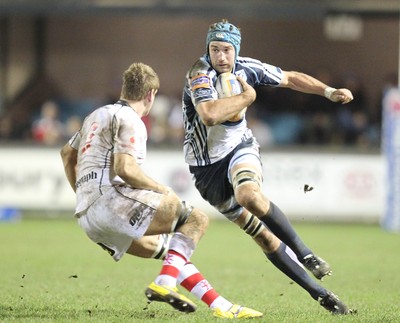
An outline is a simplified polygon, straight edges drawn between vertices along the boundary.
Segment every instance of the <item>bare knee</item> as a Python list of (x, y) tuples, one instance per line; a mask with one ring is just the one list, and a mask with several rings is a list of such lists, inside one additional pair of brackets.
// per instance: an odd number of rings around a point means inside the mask
[(194, 208), (188, 220), (193, 223), (193, 225), (197, 227), (202, 233), (203, 236), (209, 224), (209, 219), (207, 215), (202, 211), (198, 209)]
[(262, 194), (258, 186), (254, 185), (245, 185), (238, 187), (235, 191), (235, 197), (238, 203), (245, 208), (255, 215), (262, 214), (262, 213), (266, 207), (266, 198)]
[(196, 245), (203, 235), (204, 235), (209, 223), (208, 217), (205, 213), (198, 209), (193, 209), (191, 213), (187, 219), (186, 223), (179, 227), (177, 230), (188, 236), (192, 238)]

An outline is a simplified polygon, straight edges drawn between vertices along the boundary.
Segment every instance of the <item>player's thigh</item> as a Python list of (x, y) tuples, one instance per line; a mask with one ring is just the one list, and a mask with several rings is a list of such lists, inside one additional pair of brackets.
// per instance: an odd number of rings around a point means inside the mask
[(146, 190), (133, 189), (125, 186), (115, 188), (116, 193), (114, 193), (116, 201), (113, 205), (115, 215), (123, 218), (129, 222), (129, 223), (136, 232), (136, 237), (139, 238), (145, 235), (153, 235), (172, 232), (175, 224), (182, 210), (182, 203), (178, 196), (174, 194), (166, 195), (152, 191)]
[(262, 172), (262, 166), (261, 161), (259, 155), (250, 148), (239, 150), (233, 157), (229, 166), (229, 171), (228, 176), (233, 188), (235, 192), (235, 196), (238, 197), (249, 192), (256, 192), (261, 191), (262, 181), (263, 181)]

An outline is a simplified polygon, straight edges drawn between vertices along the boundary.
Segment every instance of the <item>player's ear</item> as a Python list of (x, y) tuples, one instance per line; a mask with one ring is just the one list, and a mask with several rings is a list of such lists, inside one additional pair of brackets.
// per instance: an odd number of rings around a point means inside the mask
[(149, 102), (152, 102), (154, 99), (157, 93), (157, 90), (156, 89), (153, 89), (149, 90), (146, 96), (146, 100)]

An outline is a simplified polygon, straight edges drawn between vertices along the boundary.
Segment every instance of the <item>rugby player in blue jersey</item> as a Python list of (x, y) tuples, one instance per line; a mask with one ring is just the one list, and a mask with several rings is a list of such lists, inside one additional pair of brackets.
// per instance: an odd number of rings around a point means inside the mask
[[(206, 53), (195, 62), (186, 75), (186, 81), (183, 92), (183, 112), (185, 133), (184, 144), (185, 159), (193, 176), (196, 188), (203, 197), (229, 220), (235, 223), (254, 239), (271, 262), (284, 273), (302, 287), (327, 310), (334, 314), (348, 314), (353, 312), (337, 296), (320, 285), (306, 273), (304, 266), (318, 279), (331, 274), (331, 266), (315, 254), (301, 239), (285, 215), (262, 191), (262, 166), (258, 142), (247, 125), (245, 115), (242, 111), (251, 105), (256, 99), (255, 86), (269, 86), (280, 87), (311, 94), (324, 96), (331, 101), (344, 104), (353, 100), (352, 93), (347, 89), (335, 89), (304, 73), (284, 70), (256, 59), (239, 56), (241, 41), (241, 33), (238, 27), (225, 20), (210, 25), (206, 39)], [(227, 72), (235, 74), (242, 86), (242, 93), (228, 97), (219, 98), (215, 86), (218, 75)], [(296, 256), (290, 256), (292, 250)]]

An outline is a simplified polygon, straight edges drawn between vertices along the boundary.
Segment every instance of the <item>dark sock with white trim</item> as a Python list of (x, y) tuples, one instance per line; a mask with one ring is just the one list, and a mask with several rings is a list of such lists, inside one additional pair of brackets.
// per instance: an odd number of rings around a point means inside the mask
[(269, 254), (265, 253), (267, 257), (276, 267), (299, 285), (309, 292), (310, 296), (317, 300), (319, 296), (326, 294), (326, 289), (317, 284), (307, 273), (300, 265), (299, 263), (295, 261), (288, 255), (286, 251), (287, 247), (282, 241), (281, 244), (276, 252)]
[(270, 202), (270, 206), (269, 210), (267, 214), (259, 218), (278, 238), (291, 248), (296, 255), (301, 262), (304, 257), (313, 253), (303, 242), (296, 232), (286, 216), (274, 203)]

